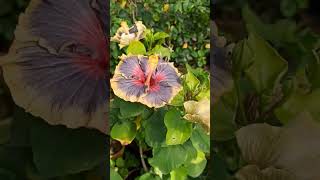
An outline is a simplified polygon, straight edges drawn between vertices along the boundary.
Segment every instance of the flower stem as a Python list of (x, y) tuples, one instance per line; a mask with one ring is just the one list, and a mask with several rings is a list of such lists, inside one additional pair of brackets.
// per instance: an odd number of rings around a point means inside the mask
[(141, 144), (141, 141), (139, 144), (139, 151), (142, 165), (145, 172), (148, 172), (149, 171), (147, 167), (143, 156), (143, 152)]

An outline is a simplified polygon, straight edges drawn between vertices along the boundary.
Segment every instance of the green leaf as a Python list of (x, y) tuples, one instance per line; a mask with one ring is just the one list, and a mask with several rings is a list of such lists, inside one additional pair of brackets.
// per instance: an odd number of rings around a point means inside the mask
[(165, 124), (167, 129), (166, 140), (166, 144), (169, 145), (175, 145), (182, 144), (187, 141), (190, 137), (192, 132), (192, 123), (189, 122), (183, 119), (180, 112), (178, 110), (174, 109), (168, 111), (165, 116), (164, 121)]
[(187, 170), (185, 167), (180, 167), (170, 172), (170, 179), (173, 180), (186, 180), (187, 178), (187, 173), (188, 175)]
[(119, 174), (114, 168), (111, 168), (110, 171), (110, 179), (113, 180), (123, 180), (123, 179)]
[(26, 175), (26, 169), (27, 165), (32, 163), (32, 153), (30, 149), (24, 148), (20, 148), (12, 147), (5, 145), (2, 146), (0, 146), (0, 168), (2, 172), (0, 172), (0, 179), (2, 180), (2, 179), (6, 180), (6, 178), (2, 178), (1, 176), (9, 175), (9, 176), (13, 175), (17, 177), (14, 179), (23, 179)]
[(125, 162), (123, 158), (121, 157), (117, 159), (116, 160), (116, 166), (119, 167), (124, 167), (125, 166)]
[(171, 52), (169, 48), (166, 48), (160, 45), (156, 45), (148, 54), (150, 55), (152, 54), (156, 54), (160, 56), (161, 57), (166, 57), (170, 58)]
[(193, 159), (192, 159), (190, 163), (187, 163), (185, 167), (186, 167), (187, 173), (190, 176), (194, 178), (195, 178), (201, 175), (204, 170), (206, 166), (207, 162), (205, 155), (202, 151), (197, 151), (197, 156)]
[(196, 96), (197, 101), (198, 100), (199, 101), (203, 99), (210, 99), (210, 89), (207, 89), (202, 91)]
[(236, 108), (233, 103), (227, 103), (223, 97), (222, 99), (216, 103), (214, 108), (213, 109), (213, 116), (212, 114), (213, 118), (211, 123), (215, 126), (210, 127), (212, 128), (212, 139), (219, 141), (223, 141), (228, 140), (234, 138), (234, 132), (235, 132), (237, 128), (236, 124), (234, 120), (236, 112)]
[(185, 93), (184, 89), (180, 91), (173, 99), (170, 103), (170, 105), (175, 106), (183, 106), (183, 104), (185, 100)]
[(17, 178), (17, 176), (15, 175), (16, 174), (6, 169), (4, 169), (0, 168), (0, 179), (7, 180), (16, 180)]
[(242, 10), (242, 14), (244, 19), (246, 23), (246, 26), (249, 32), (255, 32), (261, 36), (265, 39), (272, 42), (273, 43), (278, 45), (282, 43), (290, 43), (294, 42), (298, 39), (297, 38), (296, 34), (297, 28), (296, 22), (287, 19), (283, 19), (279, 20), (274, 24), (269, 24), (263, 23), (257, 15), (247, 6), (245, 6)]
[(9, 141), (10, 137), (10, 132), (12, 121), (13, 121), (12, 118), (6, 118), (8, 119), (0, 120), (0, 144), (3, 144)]
[(287, 70), (288, 66), (286, 61), (280, 56), (274, 48), (273, 48), (265, 41), (255, 33), (249, 33), (248, 44), (254, 54), (252, 60), (252, 64), (245, 71), (246, 74), (255, 86), (256, 90), (260, 93), (267, 89), (273, 89), (280, 81), (283, 76)]
[(210, 172), (209, 176), (213, 178), (212, 179), (224, 180), (228, 180), (230, 179), (230, 175), (228, 173), (228, 166), (227, 164), (222, 157), (218, 154), (215, 153), (211, 156), (213, 157), (210, 164), (210, 167), (212, 167), (212, 170), (208, 172)]
[(130, 42), (130, 43), (127, 49), (127, 54), (130, 55), (128, 54), (135, 55), (145, 55), (146, 53), (146, 49), (144, 45), (144, 44), (139, 41), (134, 41)]
[(191, 67), (191, 65), (190, 67), (187, 63), (186, 68), (187, 66), (187, 72), (185, 82), (186, 80), (186, 84), (188, 88), (191, 92), (196, 91), (197, 87), (199, 86), (200, 82), (196, 76), (195, 76)]
[(283, 15), (287, 17), (291, 17), (295, 15), (297, 11), (298, 8), (296, 2), (291, 0), (281, 0), (280, 5), (280, 9)]
[(145, 106), (143, 104), (137, 103), (128, 102), (123, 100), (119, 100), (119, 106), (120, 110), (121, 118), (124, 119), (132, 117), (135, 117), (139, 115), (145, 110)]
[(166, 33), (164, 32), (158, 32), (153, 35), (154, 41), (161, 40), (159, 39), (164, 39), (170, 36)]
[(30, 139), (29, 135), (30, 133), (30, 129), (32, 125), (32, 123), (31, 123), (34, 118), (31, 114), (25, 112), (24, 109), (21, 108), (17, 106), (15, 106), (13, 117), (13, 122), (12, 122), (10, 138), (10, 143), (12, 146), (19, 147), (29, 147), (30, 145)]
[(207, 134), (206, 134), (204, 129), (200, 125), (196, 125), (194, 128), (194, 129), (190, 138), (191, 141), (194, 147), (198, 150), (202, 151), (206, 153), (210, 153), (210, 136)]
[(105, 155), (108, 150), (108, 137), (95, 130), (91, 130), (83, 128), (77, 129), (69, 129), (63, 126), (51, 126), (40, 119), (33, 119), (30, 135), (34, 162), (41, 175), (45, 177), (53, 177), (76, 173), (91, 169), (110, 158)]
[(127, 145), (131, 143), (134, 139), (136, 136), (137, 132), (137, 128), (135, 123), (131, 121), (127, 120), (122, 120), (124, 121), (118, 122), (112, 127), (111, 132), (111, 136), (112, 138), (117, 140), (121, 142), (122, 145)]
[(166, 128), (164, 123), (164, 119), (165, 111), (162, 107), (161, 109), (159, 109), (148, 119), (143, 121), (142, 124), (145, 130), (145, 140), (148, 146), (154, 147), (152, 148), (159, 147), (165, 145), (166, 135)]
[[(3, 16), (10, 13), (10, 12), (14, 11), (14, 1), (9, 2), (11, 1), (0, 0), (0, 8), (1, 6), (0, 11), (0, 16)], [(13, 21), (12, 23), (14, 23)]]
[(146, 173), (144, 174), (137, 179), (140, 180), (160, 180), (162, 179), (158, 176), (156, 176), (150, 173)]
[(296, 92), (292, 92), (289, 97), (285, 100), (285, 102), (275, 109), (275, 113), (277, 117), (281, 122), (285, 124), (290, 121), (294, 119), (300, 112), (310, 112), (315, 119), (320, 120), (320, 111), (319, 107), (320, 95), (320, 89), (315, 89), (309, 94), (300, 94)]
[(158, 148), (154, 148), (153, 151), (153, 157), (149, 159), (149, 163), (155, 168), (158, 168), (163, 174), (167, 174), (171, 172), (173, 170), (181, 166), (189, 157), (188, 150), (186, 146), (182, 145), (175, 145), (171, 146)]

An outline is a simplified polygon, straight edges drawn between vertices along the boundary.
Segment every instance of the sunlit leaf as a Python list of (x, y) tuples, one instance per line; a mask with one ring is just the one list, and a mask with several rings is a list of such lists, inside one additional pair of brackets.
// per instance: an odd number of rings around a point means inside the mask
[(112, 138), (117, 140), (121, 142), (121, 144), (126, 145), (130, 144), (134, 139), (136, 135), (137, 131), (137, 129), (136, 124), (132, 121), (124, 120), (120, 122), (115, 123), (111, 130), (111, 136)]
[(173, 145), (182, 144), (187, 141), (190, 137), (192, 132), (192, 123), (188, 122), (184, 120), (183, 119), (180, 112), (177, 110), (173, 109), (169, 111), (168, 111), (165, 116), (164, 121), (165, 124), (167, 129), (166, 140), (166, 144), (169, 145)]
[(146, 53), (146, 49), (144, 45), (144, 44), (139, 41), (134, 41), (130, 42), (130, 43), (126, 51), (127, 51), (127, 54), (136, 55), (145, 55)]

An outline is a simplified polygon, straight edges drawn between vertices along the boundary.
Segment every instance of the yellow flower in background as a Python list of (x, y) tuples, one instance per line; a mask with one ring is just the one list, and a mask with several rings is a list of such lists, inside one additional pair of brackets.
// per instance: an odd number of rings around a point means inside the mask
[(183, 45), (183, 49), (189, 48), (188, 47), (188, 43), (184, 43)]
[(163, 8), (163, 12), (168, 12), (170, 8), (170, 5), (166, 3), (167, 4), (164, 4)]
[(206, 49), (210, 49), (210, 43), (207, 43), (205, 46)]
[(133, 26), (129, 28), (127, 22), (123, 21), (122, 20), (120, 28), (118, 29), (116, 33), (111, 39), (111, 41), (118, 42), (119, 44), (120, 49), (122, 49), (124, 47), (129, 45), (131, 41), (143, 39), (144, 37), (144, 33), (146, 29), (146, 28), (141, 21), (136, 21), (134, 25)]
[(127, 3), (127, 1), (125, 0), (119, 0), (120, 5), (122, 8), (126, 8), (125, 7)]
[(188, 101), (184, 103), (184, 107), (186, 112), (186, 115), (183, 117), (187, 120), (196, 123), (200, 123), (206, 131), (208, 135), (210, 132), (210, 100), (205, 98), (197, 102), (198, 101)]

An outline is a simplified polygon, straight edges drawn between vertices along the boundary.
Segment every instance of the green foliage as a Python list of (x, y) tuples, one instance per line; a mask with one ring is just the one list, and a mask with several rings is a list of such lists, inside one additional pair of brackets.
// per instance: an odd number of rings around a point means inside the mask
[(169, 145), (175, 145), (182, 144), (187, 141), (190, 137), (192, 132), (192, 124), (182, 119), (180, 112), (174, 109), (167, 112), (164, 118), (164, 122), (166, 126), (167, 130), (166, 139), (166, 144)]
[(14, 36), (14, 30), (16, 26), (20, 12), (24, 10), (27, 5), (29, 1), (30, 0), (11, 0), (13, 1), (0, 0), (0, 42), (1, 40), (0, 50), (3, 49), (7, 49), (11, 41), (13, 40)]
[[(107, 144), (108, 138), (95, 130), (91, 130), (83, 128), (77, 129), (78, 130), (69, 129), (63, 126), (52, 126), (48, 124), (43, 120), (32, 116), (20, 108), (16, 108), (14, 114), (12, 121), (10, 124), (12, 131), (8, 132), (10, 136), (9, 143), (0, 146), (0, 177), (4, 176), (8, 178), (12, 177), (16, 177), (16, 179), (34, 179), (35, 177), (42, 178), (64, 177), (67, 179), (75, 177), (85, 177), (88, 175), (84, 172), (92, 173), (97, 167), (102, 167), (108, 159), (106, 153), (108, 149)], [(99, 174), (98, 176), (102, 177), (106, 175), (105, 171)]]
[[(175, 179), (198, 178), (205, 175), (205, 170), (207, 166), (207, 159), (210, 154), (209, 136), (201, 126), (190, 122), (184, 119), (185, 109), (183, 108), (184, 102), (191, 100), (196, 100), (209, 99), (210, 95), (210, 84), (209, 73), (204, 70), (202, 66), (195, 68), (187, 64), (184, 68), (188, 74), (183, 75), (181, 79), (183, 88), (174, 99), (171, 103), (163, 107), (152, 109), (138, 103), (127, 102), (116, 97), (113, 98), (110, 111), (111, 117), (111, 138), (116, 140), (126, 147), (134, 147), (139, 149), (139, 155), (141, 159), (141, 163), (137, 164), (135, 168), (141, 169), (140, 174), (136, 179), (160, 179), (164, 178), (173, 180)], [(133, 39), (128, 46), (124, 46), (122, 50), (118, 49), (117, 53), (140, 55), (152, 55), (156, 54), (168, 61), (173, 61), (178, 60), (176, 50), (167, 44), (174, 40), (173, 34), (169, 32), (157, 31), (158, 28), (165, 28), (160, 24), (152, 29), (148, 29), (148, 23), (153, 23), (157, 17), (152, 17), (152, 21), (145, 21), (147, 28), (144, 33), (144, 38), (138, 41)], [(114, 162), (113, 171), (117, 170), (117, 172), (122, 178), (126, 178), (131, 167), (125, 167), (129, 160), (118, 157)], [(132, 9), (133, 5), (126, 1), (122, 1)], [(136, 18), (144, 19), (144, 16), (137, 16)], [(145, 1), (145, 7), (150, 1)], [(139, 8), (140, 2), (135, 2)], [(131, 151), (126, 148), (125, 153)], [(116, 18), (112, 19), (117, 24)], [(129, 20), (125, 16), (123, 20)], [(118, 43), (114, 47), (118, 48)], [(124, 8), (120, 11), (126, 11)], [(202, 56), (206, 56), (206, 52)], [(157, 16), (157, 13), (152, 14)], [(114, 33), (117, 30), (113, 29)]]
[[(205, 67), (208, 63), (209, 52), (208, 45), (210, 42), (210, 33), (209, 18), (210, 12), (209, 8), (210, 0), (203, 0), (199, 1), (195, 0), (162, 1), (150, 0), (142, 1), (138, 0), (132, 1), (121, 0), (121, 1), (111, 0), (111, 23), (112, 21), (111, 33), (113, 36), (120, 25), (121, 20), (130, 22), (129, 26), (133, 24), (133, 14), (136, 21), (141, 21), (148, 27), (152, 27), (156, 31), (162, 31), (149, 36), (147, 33), (147, 48), (160, 41), (160, 44), (164, 44), (164, 46), (155, 46), (153, 51), (160, 52), (164, 56), (169, 57), (169, 51), (172, 52), (170, 56), (176, 63), (182, 66), (186, 63), (199, 67)], [(111, 43), (111, 67), (114, 68), (118, 61), (118, 57), (123, 53), (119, 48), (116, 43)]]
[[(203, 174), (207, 165), (207, 157), (210, 153), (210, 139), (209, 135), (205, 133), (204, 129), (200, 126), (187, 121), (183, 118), (184, 110), (182, 107), (169, 105), (158, 109), (150, 109), (140, 104), (125, 101), (115, 98), (112, 103), (110, 113), (115, 114), (111, 128), (111, 137), (121, 142), (124, 146), (129, 147), (136, 143), (141, 149), (140, 153), (148, 152), (148, 149), (152, 150), (152, 155), (146, 157), (145, 162), (150, 169), (139, 177), (139, 179), (146, 179), (150, 178), (155, 179), (166, 176), (170, 179), (176, 179), (185, 178), (189, 176), (196, 178)], [(122, 167), (128, 163), (128, 159), (121, 158), (115, 160), (115, 167), (118, 168), (118, 173), (124, 178), (128, 174), (123, 172), (129, 167)], [(206, 73), (202, 72), (197, 74), (199, 76), (208, 77)], [(188, 97), (182, 96), (182, 103), (186, 101)], [(191, 91), (187, 89), (185, 93), (190, 95)], [(139, 163), (134, 166), (142, 168)], [(196, 70), (189, 67), (191, 72)]]
[(144, 43), (142, 43), (139, 41), (132, 41), (129, 45), (127, 49), (127, 54), (136, 55), (144, 55), (146, 54), (146, 50), (143, 44)]

